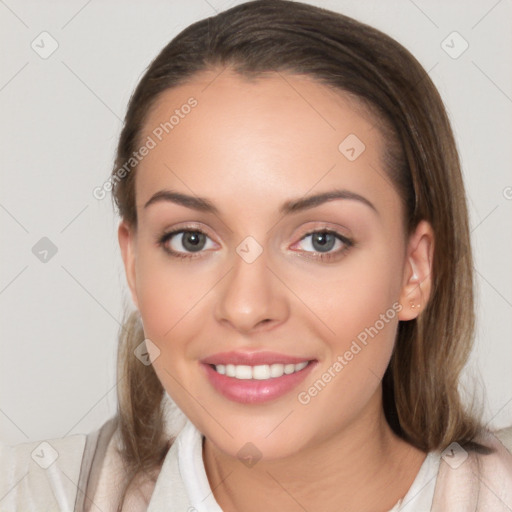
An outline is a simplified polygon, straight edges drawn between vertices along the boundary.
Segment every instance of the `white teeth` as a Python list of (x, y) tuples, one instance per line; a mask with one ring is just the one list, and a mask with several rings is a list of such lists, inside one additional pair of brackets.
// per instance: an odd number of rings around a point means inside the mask
[(284, 373), (286, 374), (290, 374), (294, 372), (295, 370), (295, 365), (293, 364), (287, 364), (285, 365), (284, 366)]
[(255, 379), (260, 380), (264, 380), (270, 378), (270, 366), (268, 365), (257, 365), (259, 366), (254, 366), (252, 369), (252, 377)]
[(279, 377), (283, 375), (284, 371), (284, 365), (282, 364), (273, 364), (271, 365), (270, 366), (270, 376), (273, 377)]
[(308, 363), (308, 361), (307, 361), (300, 363), (296, 365), (295, 366), (295, 371), (299, 371), (306, 367)]
[(251, 366), (241, 365), (235, 365), (235, 372), (236, 370), (235, 377), (238, 379), (251, 379), (252, 377), (252, 370)]
[(265, 380), (291, 374), (299, 371), (305, 368), (309, 363), (309, 361), (305, 361), (297, 364), (283, 364), (261, 365), (252, 366), (246, 365), (237, 365), (229, 364), (225, 365), (219, 364), (214, 367), (216, 371), (220, 374), (243, 380), (255, 379), (256, 380)]

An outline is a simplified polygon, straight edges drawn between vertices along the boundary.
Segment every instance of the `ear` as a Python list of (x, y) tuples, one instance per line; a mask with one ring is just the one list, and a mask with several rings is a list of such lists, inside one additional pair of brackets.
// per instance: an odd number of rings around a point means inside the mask
[(419, 316), (420, 312), (424, 310), (430, 297), (432, 286), (432, 278), (434, 247), (434, 232), (429, 222), (423, 220), (418, 225), (415, 231), (410, 237), (408, 242), (400, 301), (402, 308), (398, 316), (399, 320), (411, 320)]
[(129, 224), (122, 220), (118, 228), (118, 239), (125, 270), (128, 285), (131, 292), (132, 299), (138, 310), (138, 303), (136, 289), (136, 281), (135, 260), (136, 256), (135, 247), (135, 236), (136, 238), (135, 228), (132, 228)]

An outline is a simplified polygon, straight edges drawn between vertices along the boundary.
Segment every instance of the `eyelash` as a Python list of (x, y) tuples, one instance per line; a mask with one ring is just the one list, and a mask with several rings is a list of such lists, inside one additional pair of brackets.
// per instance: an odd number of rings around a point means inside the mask
[[(303, 240), (310, 235), (320, 233), (333, 235), (344, 244), (344, 247), (335, 252), (324, 253), (316, 252), (316, 256), (307, 256), (307, 258), (317, 259), (326, 262), (331, 261), (344, 255), (349, 249), (355, 245), (354, 241), (333, 230), (325, 228), (326, 229), (317, 229), (307, 232), (299, 241)], [(182, 233), (196, 233), (203, 234), (208, 237), (208, 235), (202, 230), (195, 228), (183, 228), (165, 233), (157, 239), (157, 244), (167, 253), (172, 257), (184, 260), (191, 260), (200, 257), (200, 252), (192, 255), (175, 251), (168, 248), (165, 244), (175, 235)]]

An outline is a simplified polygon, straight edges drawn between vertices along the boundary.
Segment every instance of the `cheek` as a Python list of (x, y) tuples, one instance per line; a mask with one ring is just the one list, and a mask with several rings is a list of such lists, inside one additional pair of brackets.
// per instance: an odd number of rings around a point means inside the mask
[(322, 331), (324, 338), (327, 334), (332, 341), (332, 348), (339, 350), (366, 329), (374, 325), (387, 311), (385, 335), (389, 337), (388, 331), (389, 319), (394, 320), (400, 294), (402, 276), (400, 258), (385, 247), (374, 246), (370, 249), (361, 249), (352, 257), (348, 256), (337, 266), (318, 268), (311, 267), (311, 272), (301, 274), (301, 283), (296, 287), (304, 303), (317, 314), (318, 318), (325, 327)]
[(196, 396), (198, 392), (195, 388), (195, 382), (190, 377), (190, 364), (192, 359), (189, 355), (190, 347), (190, 340), (201, 338), (201, 327), (204, 322), (204, 313), (201, 309), (201, 299), (213, 285), (214, 281), (210, 283), (205, 280), (205, 276), (195, 272), (187, 272), (187, 264), (165, 261), (166, 259), (153, 254), (140, 255), (138, 265), (139, 286), (138, 293), (139, 308), (143, 323), (145, 337), (150, 339), (159, 349), (159, 355), (153, 362), (153, 367), (160, 381), (168, 393), (183, 411), (190, 417), (195, 418), (195, 408), (191, 408), (190, 395)]
[(194, 314), (194, 309), (203, 295), (212, 287), (214, 280), (203, 272), (189, 270), (188, 264), (173, 260), (156, 249), (146, 250), (142, 249), (137, 260), (137, 293), (139, 308), (143, 321), (147, 337), (153, 336), (157, 340), (176, 338), (175, 331), (179, 330), (180, 324), (186, 324), (190, 327), (190, 319)]
[(301, 404), (311, 403), (313, 407), (329, 409), (329, 403), (337, 403), (341, 407), (332, 410), (329, 414), (343, 416), (348, 409), (362, 407), (376, 390), (385, 371), (392, 353), (400, 309), (401, 265), (400, 258), (384, 245), (367, 250), (362, 250), (352, 259), (347, 258), (336, 271), (312, 273), (318, 286), (311, 286), (311, 274), (302, 285), (304, 301), (318, 316), (316, 335), (324, 340), (324, 351), (321, 355), (321, 364), (301, 390), (305, 393), (298, 398)]
[(215, 268), (208, 269), (197, 262), (190, 265), (186, 262), (170, 261), (166, 255), (159, 255), (149, 251), (145, 253), (140, 251), (138, 263), (139, 288), (138, 293), (139, 307), (144, 327), (144, 333), (159, 349), (159, 355), (153, 362), (154, 369), (160, 381), (168, 393), (183, 411), (192, 419), (200, 417), (200, 411), (196, 411), (195, 401), (189, 398), (201, 396), (201, 390), (194, 369), (197, 365), (197, 341), (206, 339), (205, 326), (207, 322), (206, 314), (211, 315), (209, 307), (209, 293), (219, 281)]

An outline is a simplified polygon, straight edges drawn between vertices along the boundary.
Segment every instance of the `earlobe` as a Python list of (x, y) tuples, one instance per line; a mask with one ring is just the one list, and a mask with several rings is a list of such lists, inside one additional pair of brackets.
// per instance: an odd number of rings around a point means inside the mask
[(131, 293), (132, 299), (137, 309), (139, 308), (138, 303), (136, 289), (135, 252), (134, 243), (135, 245), (135, 230), (124, 221), (122, 221), (118, 228), (118, 239), (128, 285)]
[(400, 299), (400, 303), (402, 306), (399, 316), (399, 320), (411, 320), (417, 318), (421, 312), (425, 309), (430, 297), (432, 285), (432, 280), (434, 245), (434, 234), (431, 225), (426, 221), (421, 221), (418, 225), (414, 233), (410, 238), (408, 244), (406, 262), (404, 266), (404, 272), (402, 289)]

